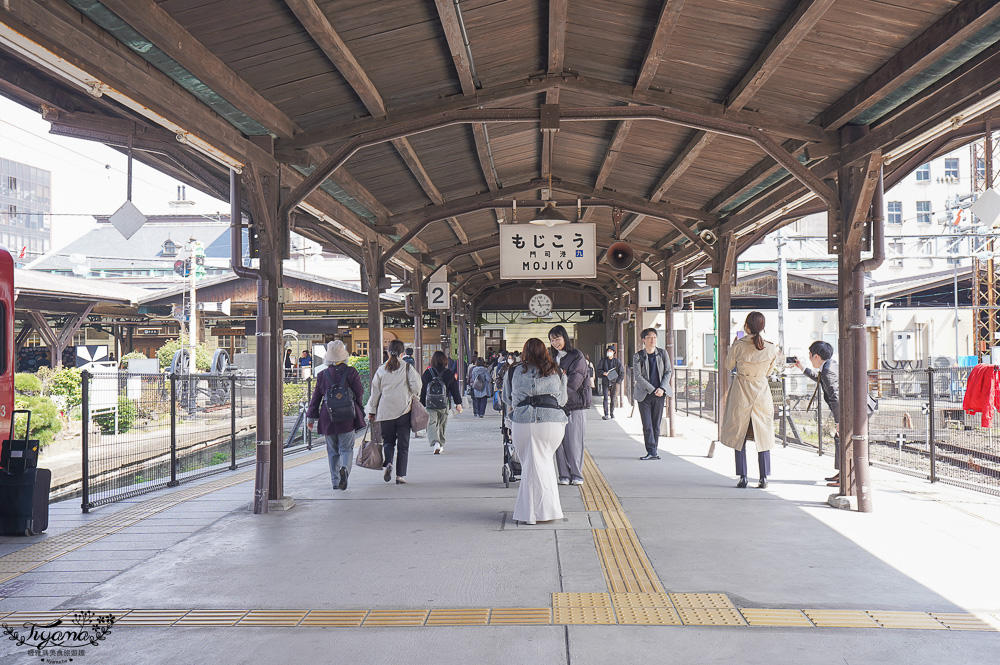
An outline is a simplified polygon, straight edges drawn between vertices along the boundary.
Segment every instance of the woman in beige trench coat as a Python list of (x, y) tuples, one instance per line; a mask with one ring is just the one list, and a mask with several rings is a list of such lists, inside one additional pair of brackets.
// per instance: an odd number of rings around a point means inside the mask
[(737, 473), (739, 477), (738, 488), (744, 488), (748, 486), (745, 444), (750, 437), (754, 440), (758, 451), (759, 479), (758, 487), (767, 488), (767, 477), (770, 473), (770, 450), (774, 445), (773, 420), (773, 402), (767, 379), (778, 358), (779, 350), (775, 344), (766, 341), (760, 336), (765, 324), (765, 316), (759, 312), (751, 312), (747, 317), (744, 329), (747, 335), (734, 341), (727, 354), (725, 370), (730, 371), (737, 369), (730, 384), (722, 420), (721, 443), (735, 449)]

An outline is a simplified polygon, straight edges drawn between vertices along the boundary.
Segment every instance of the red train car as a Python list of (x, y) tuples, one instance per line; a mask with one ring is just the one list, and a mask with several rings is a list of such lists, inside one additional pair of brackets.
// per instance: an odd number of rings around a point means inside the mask
[(11, 415), (14, 407), (14, 322), (14, 261), (9, 251), (0, 246), (0, 435), (5, 439), (9, 436)]

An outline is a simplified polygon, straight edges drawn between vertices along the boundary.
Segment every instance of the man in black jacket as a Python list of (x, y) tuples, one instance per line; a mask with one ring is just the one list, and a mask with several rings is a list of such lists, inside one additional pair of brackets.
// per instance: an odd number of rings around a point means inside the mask
[(603, 397), (604, 420), (613, 419), (617, 391), (624, 378), (624, 370), (621, 361), (616, 358), (614, 345), (607, 345), (605, 357), (600, 360), (596, 369), (598, 378), (601, 382)]
[(809, 359), (814, 368), (805, 368), (801, 362), (796, 358), (795, 366), (803, 371), (808, 378), (818, 382), (822, 391), (824, 400), (827, 404), (832, 414), (837, 427), (834, 438), (835, 444), (834, 464), (837, 472), (834, 476), (827, 478), (828, 486), (839, 487), (840, 481), (840, 443), (839, 428), (840, 414), (839, 391), (839, 375), (837, 362), (832, 359), (833, 353), (832, 345), (824, 341), (814, 341), (809, 348)]
[(567, 377), (567, 401), (564, 408), (569, 418), (562, 443), (555, 453), (559, 484), (583, 485), (583, 474), (584, 444), (586, 429), (586, 411), (592, 407), (592, 396), (589, 383), (589, 365), (581, 351), (571, 346), (566, 328), (558, 324), (549, 331), (550, 353), (554, 361), (563, 369)]

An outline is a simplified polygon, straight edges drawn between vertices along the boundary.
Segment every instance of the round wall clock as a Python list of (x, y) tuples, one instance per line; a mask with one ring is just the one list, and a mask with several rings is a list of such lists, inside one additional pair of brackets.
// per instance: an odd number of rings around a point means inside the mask
[(536, 293), (529, 301), (528, 305), (529, 311), (537, 317), (545, 317), (551, 312), (552, 306), (552, 301), (547, 295), (540, 293)]

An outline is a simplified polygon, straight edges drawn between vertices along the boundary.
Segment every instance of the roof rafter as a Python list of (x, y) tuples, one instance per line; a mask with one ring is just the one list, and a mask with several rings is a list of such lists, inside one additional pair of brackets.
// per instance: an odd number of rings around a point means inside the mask
[(924, 69), (991, 22), (1000, 17), (1000, 4), (993, 0), (965, 0), (901, 50), (874, 73), (832, 105), (817, 118), (817, 124), (828, 129), (839, 128), (865, 110), (873, 106), (909, 81)]
[(372, 116), (381, 117), (386, 115), (386, 108), (380, 94), (359, 63), (332, 25), (327, 17), (314, 0), (283, 0), (295, 15), (299, 22), (358, 95)]
[[(723, 104), (728, 110), (740, 111), (764, 85), (769, 78), (774, 74), (830, 8), (836, 0), (801, 0), (772, 37), (756, 60), (729, 94)], [(660, 199), (666, 192), (695, 162), (716, 136), (703, 131), (698, 130), (667, 168), (649, 196), (652, 201)], [(630, 233), (642, 220), (640, 216), (632, 219), (626, 227)]]

